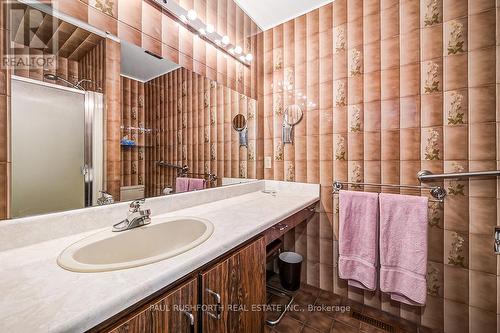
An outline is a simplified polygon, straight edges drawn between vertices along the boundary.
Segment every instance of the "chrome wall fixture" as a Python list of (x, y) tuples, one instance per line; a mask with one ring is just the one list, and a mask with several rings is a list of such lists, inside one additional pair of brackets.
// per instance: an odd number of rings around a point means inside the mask
[(282, 132), (282, 140), (284, 144), (293, 144), (293, 132), (294, 126), (298, 124), (302, 120), (303, 114), (302, 109), (297, 105), (288, 105), (283, 115)]
[(400, 188), (412, 189), (421, 190), (429, 190), (432, 197), (437, 199), (433, 201), (443, 202), (445, 197), (446, 197), (447, 193), (445, 189), (439, 186), (434, 186), (412, 185), (387, 184), (375, 183), (351, 182), (338, 181), (333, 182), (333, 192), (337, 193), (342, 190), (344, 185), (365, 186), (381, 187)]
[(189, 168), (187, 165), (181, 166), (163, 161), (158, 161), (157, 164), (162, 167), (167, 167), (171, 168), (176, 169), (179, 177), (197, 176), (201, 176), (205, 177), (207, 181), (213, 182), (217, 181), (218, 177), (213, 173), (197, 173), (189, 172)]
[(188, 173), (189, 169), (187, 165), (180, 166), (175, 164), (169, 163), (165, 161), (159, 161), (156, 163), (160, 166), (165, 167), (169, 167), (177, 170), (179, 174), (184, 174)]
[(495, 254), (500, 255), (500, 227), (495, 227), (494, 236), (494, 250)]
[(487, 178), (500, 176), (500, 170), (486, 171), (468, 172), (454, 173), (434, 174), (427, 170), (422, 170), (417, 173), (417, 177), (421, 182), (428, 181), (447, 179), (458, 179), (475, 177), (480, 178)]
[(232, 123), (233, 127), (233, 129), (237, 131), (239, 135), (239, 145), (245, 147), (249, 146), (248, 145), (248, 133), (247, 122), (245, 116), (241, 114), (237, 114), (233, 119)]
[(214, 24), (209, 22), (204, 22), (198, 18), (197, 12), (193, 9), (185, 9), (177, 3), (173, 1), (163, 0), (153, 0), (159, 5), (178, 23), (205, 41), (211, 44), (219, 50), (230, 56), (244, 65), (248, 67), (253, 59), (253, 55), (250, 53), (244, 53), (242, 47), (232, 42), (228, 36), (219, 34), (215, 29)]

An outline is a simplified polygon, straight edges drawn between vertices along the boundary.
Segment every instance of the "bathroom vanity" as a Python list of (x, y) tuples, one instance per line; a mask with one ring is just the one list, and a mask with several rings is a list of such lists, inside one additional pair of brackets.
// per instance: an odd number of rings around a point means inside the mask
[[(255, 180), (264, 178), (264, 128), (261, 123), (264, 111), (259, 105), (252, 61), (257, 46), (254, 34), (242, 28), (233, 41), (246, 56), (226, 52), (233, 60), (221, 58), (224, 48), (206, 48), (206, 70), (193, 53), (190, 64), (181, 45), (193, 45), (195, 36), (178, 28), (183, 8), (174, 2), (145, 0), (134, 2), (140, 6), (123, 12), (128, 5), (88, 4), (89, 15), (81, 15), (88, 7), (67, 5), (68, 1), (51, 2), (5, 0), (1, 24), (10, 57), (15, 60), (3, 78), (7, 91), (4, 142), (3, 182), (0, 193), (0, 332), (257, 332), (263, 330), (264, 320), (260, 307), (265, 303), (265, 277), (266, 245), (312, 215), (320, 194), (318, 184)], [(137, 28), (133, 22), (120, 22), (120, 29), (107, 27), (128, 12), (145, 18), (138, 40), (126, 27)], [(287, 116), (286, 142), (292, 143), (292, 125), (299, 121), (308, 101), (301, 98), (301, 109)], [(282, 177), (289, 180), (307, 180), (288, 167)], [(196, 36), (196, 49), (204, 50), (212, 31), (202, 41)], [(25, 55), (34, 60), (29, 68), (18, 65)], [(164, 37), (173, 35), (178, 34), (176, 45), (169, 45)], [(38, 65), (38, 60), (48, 60), (54, 66)], [(145, 199), (143, 207), (129, 201)]]
[(146, 303), (134, 311), (130, 311), (136, 307), (126, 310), (118, 321), (113, 318), (91, 330), (116, 333), (121, 332), (196, 332), (200, 324), (203, 332), (259, 332), (263, 330), (264, 324), (264, 312), (259, 310), (265, 302), (265, 242), (263, 237), (259, 237), (221, 259), (215, 260), (203, 268), (192, 273), (165, 291), (161, 291), (157, 297), (150, 297), (139, 303)]
[[(264, 325), (264, 312), (257, 307), (265, 305), (265, 278), (266, 244), (273, 240), (314, 214), (314, 207), (319, 199), (319, 185), (268, 181), (257, 181), (213, 189), (148, 199), (144, 205), (152, 211), (152, 224), (134, 230), (156, 225), (162, 219), (180, 219), (186, 217), (205, 219), (213, 224), (213, 232), (207, 240), (193, 248), (172, 257), (145, 265), (108, 271), (76, 272), (62, 268), (57, 263), (57, 259), (65, 249), (87, 237), (106, 232), (127, 213), (128, 203), (123, 203), (7, 221), (0, 228), (0, 261), (2, 265), (0, 288), (3, 296), (0, 300), (0, 320), (2, 331), (65, 332), (260, 332)], [(128, 245), (138, 250), (144, 242)]]

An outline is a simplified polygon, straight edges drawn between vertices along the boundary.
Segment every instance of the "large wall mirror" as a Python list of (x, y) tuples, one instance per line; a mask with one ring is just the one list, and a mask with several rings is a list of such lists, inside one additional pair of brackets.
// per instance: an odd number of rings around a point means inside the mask
[[(252, 180), (258, 177), (256, 157), (257, 141), (257, 101), (220, 83), (198, 74), (160, 56), (65, 15), (59, 15), (47, 6), (39, 5), (33, 6), (22, 1), (12, 4), (10, 23), (10, 41), (11, 53), (17, 62), (11, 73), (10, 145), (11, 169), (9, 174), (8, 209), (7, 217), (14, 218), (131, 200), (205, 189)], [(247, 145), (240, 145), (240, 133), (234, 129), (233, 120), (238, 116), (246, 119)]]

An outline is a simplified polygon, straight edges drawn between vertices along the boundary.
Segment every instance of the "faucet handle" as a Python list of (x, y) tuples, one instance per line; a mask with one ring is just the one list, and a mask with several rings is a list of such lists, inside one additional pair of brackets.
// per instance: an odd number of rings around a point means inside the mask
[(144, 199), (135, 200), (131, 202), (129, 207), (131, 212), (136, 212), (140, 209), (141, 205), (145, 203), (145, 199), (143, 198)]

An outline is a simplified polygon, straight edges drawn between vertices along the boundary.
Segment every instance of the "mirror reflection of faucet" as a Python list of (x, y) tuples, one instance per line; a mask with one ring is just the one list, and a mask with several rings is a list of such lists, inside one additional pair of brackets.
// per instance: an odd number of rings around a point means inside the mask
[(102, 194), (101, 195), (97, 200), (97, 204), (100, 205), (106, 205), (114, 203), (114, 199), (112, 195), (106, 191), (98, 191)]
[(145, 203), (145, 199), (137, 200), (131, 202), (127, 218), (117, 224), (113, 225), (112, 232), (119, 232), (135, 228), (146, 225), (151, 223), (151, 210), (149, 209), (142, 210), (141, 205)]

